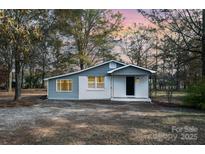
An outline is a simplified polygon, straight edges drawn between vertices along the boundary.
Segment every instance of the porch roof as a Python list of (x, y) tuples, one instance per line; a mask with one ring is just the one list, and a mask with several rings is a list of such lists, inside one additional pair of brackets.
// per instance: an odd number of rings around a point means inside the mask
[(156, 71), (155, 71), (141, 67), (134, 65), (131, 64), (127, 65), (111, 70), (107, 72), (108, 74), (113, 75), (144, 75), (156, 73)]

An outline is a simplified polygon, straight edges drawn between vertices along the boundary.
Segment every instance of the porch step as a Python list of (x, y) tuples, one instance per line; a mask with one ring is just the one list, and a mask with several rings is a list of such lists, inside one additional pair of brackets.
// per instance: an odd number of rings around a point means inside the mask
[(135, 102), (133, 101), (140, 102), (151, 102), (151, 99), (149, 98), (129, 98), (125, 97), (127, 98), (113, 97), (115, 98), (111, 98), (111, 101), (122, 101)]

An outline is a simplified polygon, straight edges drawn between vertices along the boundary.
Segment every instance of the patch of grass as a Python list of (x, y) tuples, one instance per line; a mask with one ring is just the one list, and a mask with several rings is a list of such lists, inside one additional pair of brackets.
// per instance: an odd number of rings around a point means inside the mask
[[(166, 94), (167, 96), (166, 91), (157, 91), (157, 93), (154, 92), (156, 91), (152, 91), (152, 95), (153, 97), (166, 96)], [(184, 91), (173, 91), (173, 97), (181, 97), (186, 95), (186, 92)], [(155, 95), (156, 94), (158, 95)]]

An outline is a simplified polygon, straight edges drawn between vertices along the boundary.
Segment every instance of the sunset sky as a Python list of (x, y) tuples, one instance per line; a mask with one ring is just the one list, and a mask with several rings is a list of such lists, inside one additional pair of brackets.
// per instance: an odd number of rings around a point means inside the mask
[(123, 25), (126, 27), (133, 25), (134, 23), (138, 24), (142, 24), (147, 25), (149, 24), (149, 21), (143, 17), (140, 13), (138, 13), (136, 9), (123, 9), (119, 10), (113, 10), (114, 12), (117, 11), (115, 12), (120, 11), (118, 12), (122, 13), (123, 17), (125, 17), (125, 19)]
[[(123, 23), (124, 29), (119, 33), (123, 33), (122, 34), (127, 31), (127, 27), (131, 26), (135, 23), (138, 24), (142, 24), (146, 26), (151, 25), (150, 22), (139, 13), (138, 13), (136, 9), (119, 9), (121, 10), (116, 9), (111, 11), (116, 12), (118, 12), (119, 11), (123, 16), (125, 18)], [(114, 52), (120, 53), (120, 55), (121, 59), (125, 61), (126, 62), (130, 62), (130, 61), (126, 55), (122, 52), (122, 50), (119, 45), (116, 45), (114, 49), (116, 51)]]

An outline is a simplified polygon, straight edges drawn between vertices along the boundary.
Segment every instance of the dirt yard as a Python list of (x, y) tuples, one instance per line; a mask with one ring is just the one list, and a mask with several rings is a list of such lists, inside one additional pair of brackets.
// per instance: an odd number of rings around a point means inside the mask
[[(0, 108), (0, 144), (205, 144), (205, 112), (192, 109), (172, 107), (168, 107), (152, 104), (145, 103), (97, 101), (51, 101), (40, 99), (40, 95), (30, 96), (25, 94), (22, 100), (36, 102), (31, 106), (4, 107)], [(1, 97), (4, 94), (0, 94), (0, 104), (10, 100), (10, 96)]]

